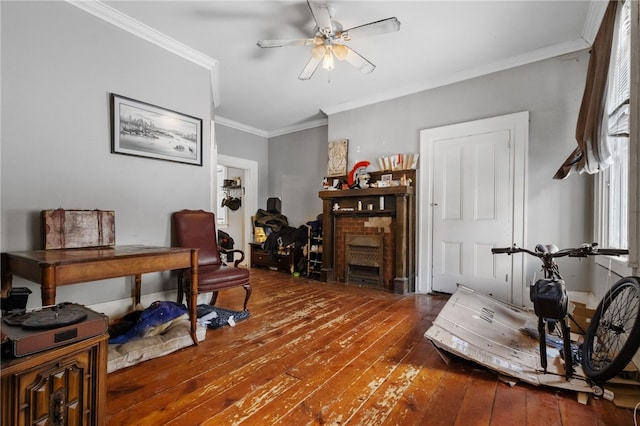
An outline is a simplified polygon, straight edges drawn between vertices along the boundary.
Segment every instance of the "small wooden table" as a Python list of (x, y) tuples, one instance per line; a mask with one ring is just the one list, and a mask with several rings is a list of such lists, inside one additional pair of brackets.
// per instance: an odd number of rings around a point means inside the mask
[(41, 250), (2, 253), (2, 294), (6, 295), (11, 287), (13, 274), (41, 285), (41, 294), (43, 307), (55, 304), (57, 286), (68, 285), (119, 277), (135, 276), (135, 304), (140, 303), (141, 285), (141, 274), (160, 271), (191, 268), (190, 293), (188, 305), (191, 326), (191, 336), (196, 346), (198, 342), (196, 334), (198, 273), (198, 249), (136, 245), (79, 249)]

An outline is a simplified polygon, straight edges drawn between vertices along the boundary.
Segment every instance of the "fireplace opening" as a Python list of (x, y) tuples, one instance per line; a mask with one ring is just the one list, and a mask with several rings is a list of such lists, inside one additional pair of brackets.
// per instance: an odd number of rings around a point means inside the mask
[(383, 254), (383, 234), (371, 235), (359, 235), (347, 234), (345, 237), (345, 248), (346, 282), (349, 283), (379, 288), (384, 289), (384, 274), (383, 267), (384, 263)]

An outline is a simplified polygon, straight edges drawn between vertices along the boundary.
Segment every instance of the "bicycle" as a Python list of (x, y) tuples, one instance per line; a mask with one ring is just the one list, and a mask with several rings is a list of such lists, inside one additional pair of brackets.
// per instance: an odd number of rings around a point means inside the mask
[[(640, 280), (635, 277), (626, 277), (615, 283), (608, 291), (600, 302), (587, 329), (582, 346), (582, 364), (585, 375), (594, 382), (603, 382), (615, 376), (629, 363), (640, 346)], [(559, 321), (563, 341), (563, 356), (565, 364), (565, 376), (568, 381), (574, 373), (570, 336), (570, 320), (577, 324), (571, 315), (567, 313), (568, 299), (564, 280), (554, 259), (562, 257), (585, 257), (599, 255), (618, 256), (628, 254), (628, 249), (597, 248), (597, 242), (576, 248), (559, 249), (554, 245), (538, 244), (533, 251), (515, 246), (491, 249), (493, 254), (504, 254), (525, 253), (541, 259), (544, 278), (537, 280), (530, 288), (530, 296), (538, 322), (540, 361), (546, 375), (547, 368), (545, 327), (549, 329), (549, 334), (553, 333)]]

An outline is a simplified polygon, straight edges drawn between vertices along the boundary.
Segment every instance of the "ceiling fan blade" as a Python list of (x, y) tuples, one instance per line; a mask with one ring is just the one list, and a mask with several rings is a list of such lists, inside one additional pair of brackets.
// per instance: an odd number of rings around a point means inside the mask
[(262, 48), (268, 48), (288, 46), (303, 45), (314, 45), (314, 38), (308, 39), (293, 39), (271, 40), (258, 40), (257, 45)]
[(308, 5), (315, 21), (317, 26), (320, 33), (326, 36), (333, 34), (334, 31), (330, 12), (328, 3), (325, 1), (313, 1), (307, 0)]
[(396, 17), (393, 17), (373, 22), (348, 29), (341, 32), (339, 37), (348, 42), (353, 37), (359, 38), (383, 34), (391, 32), (399, 31), (400, 27), (400, 22)]
[(347, 52), (343, 59), (347, 61), (361, 72), (367, 74), (373, 72), (375, 68), (375, 65), (349, 47), (345, 46), (347, 50)]
[(303, 80), (307, 80), (311, 78), (321, 62), (323, 57), (321, 54), (320, 56), (316, 57), (312, 56), (311, 58), (304, 68), (301, 73), (298, 77), (298, 79)]

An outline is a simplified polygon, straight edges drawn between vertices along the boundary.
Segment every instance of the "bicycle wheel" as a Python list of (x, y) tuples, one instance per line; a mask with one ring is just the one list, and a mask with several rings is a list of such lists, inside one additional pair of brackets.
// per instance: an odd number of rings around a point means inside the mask
[(603, 382), (617, 375), (631, 360), (640, 345), (640, 283), (636, 277), (627, 277), (616, 282), (599, 303), (585, 335), (583, 346), (583, 369), (587, 377), (597, 382)]

